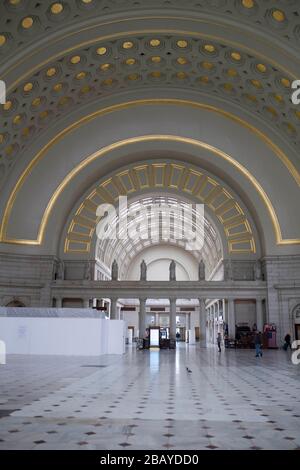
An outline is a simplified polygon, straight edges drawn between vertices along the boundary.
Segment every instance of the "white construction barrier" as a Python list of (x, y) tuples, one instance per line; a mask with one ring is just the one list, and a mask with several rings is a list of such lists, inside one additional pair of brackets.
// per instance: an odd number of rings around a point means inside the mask
[(0, 340), (0, 365), (5, 365), (6, 363), (6, 345), (4, 341)]
[(195, 344), (196, 343), (195, 330), (189, 329), (191, 330), (186, 330), (186, 343), (193, 344)]
[[(79, 312), (75, 311), (72, 317), (70, 309), (60, 309), (60, 317), (49, 316), (49, 308), (45, 317), (37, 316), (26, 317), (22, 316), (22, 309), (18, 309), (19, 316), (4, 316), (0, 309), (0, 329), (1, 339), (6, 343), (6, 354), (45, 355), (97, 356), (104, 354), (123, 354), (125, 351), (125, 335), (124, 322), (121, 320), (107, 320), (100, 318), (86, 317), (78, 316)], [(67, 317), (63, 317), (63, 310), (68, 310)], [(42, 309), (39, 309), (39, 315), (42, 315)]]

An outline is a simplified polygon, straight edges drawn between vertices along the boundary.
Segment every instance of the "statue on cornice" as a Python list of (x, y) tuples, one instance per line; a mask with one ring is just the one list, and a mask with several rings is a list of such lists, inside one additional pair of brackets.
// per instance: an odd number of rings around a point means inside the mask
[(169, 280), (172, 281), (176, 281), (176, 264), (174, 260), (172, 260), (170, 264), (169, 271)]
[(259, 260), (257, 260), (254, 266), (254, 280), (261, 280), (262, 278), (261, 264)]
[(140, 280), (142, 281), (146, 281), (147, 279), (147, 266), (145, 260), (142, 260), (140, 267)]
[(233, 280), (233, 271), (232, 264), (231, 260), (227, 260), (225, 263), (224, 268), (224, 280)]
[(57, 268), (56, 279), (63, 280), (65, 279), (65, 266), (63, 260), (59, 261)]
[(91, 264), (89, 260), (86, 264), (84, 276), (84, 279), (90, 281), (88, 280), (92, 280), (91, 271)]
[(205, 280), (205, 268), (206, 270), (205, 264), (202, 258), (199, 264), (198, 274), (199, 280), (200, 281)]
[(118, 264), (115, 259), (112, 264), (111, 274), (111, 278), (113, 281), (117, 281), (118, 279)]

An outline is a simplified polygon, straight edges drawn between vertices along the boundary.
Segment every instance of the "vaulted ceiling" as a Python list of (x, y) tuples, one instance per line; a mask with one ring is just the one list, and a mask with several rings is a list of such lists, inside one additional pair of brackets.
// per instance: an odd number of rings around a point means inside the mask
[[(299, 190), (300, 107), (291, 103), (291, 82), (298, 78), (300, 34), (300, 6), (298, 0), (202, 0), (185, 2), (178, 0), (123, 0), (91, 0), (61, 1), (4, 0), (0, 6), (0, 78), (5, 80), (8, 90), (7, 103), (0, 108), (0, 186), (2, 190), (1, 212), (5, 215), (5, 206), (11, 208), (14, 197), (7, 203), (13, 187), (20, 182), (20, 175), (36, 157), (39, 149), (46, 149), (53, 144), (57, 135), (69, 128), (73, 134), (79, 126), (78, 119), (89, 119), (105, 108), (120, 106), (121, 113), (123, 103), (136, 101), (145, 104), (147, 100), (185, 100), (189, 95), (190, 101), (249, 130), (257, 140), (261, 139), (280, 161), (282, 178), (267, 181), (267, 176), (257, 173), (256, 177), (266, 178), (261, 183), (267, 192), (273, 190), (273, 182), (278, 187), (284, 181), (290, 181), (291, 189), (290, 199), (292, 205), (296, 202), (294, 186)], [(224, 145), (235, 148), (232, 135), (227, 138), (224, 130)], [(255, 150), (252, 157), (258, 163), (264, 156)], [(292, 235), (286, 237), (298, 243), (299, 239), (293, 227)], [(76, 144), (76, 152), (85, 153), (85, 142), (81, 141), (82, 149)], [(141, 134), (136, 127), (132, 134)], [(274, 200), (273, 206), (277, 209), (278, 202)], [(120, 125), (115, 131), (116, 136), (120, 129)], [(239, 139), (239, 132), (234, 138)]]
[[(300, 36), (299, 6), (296, 1), (216, 0), (182, 2), (178, 1), (113, 1), (81, 0), (65, 2), (17, 0), (5, 0), (0, 7), (0, 52), (1, 78), (10, 75), (8, 101), (1, 109), (0, 142), (0, 181), (4, 179), (33, 139), (51, 124), (74, 108), (101, 97), (122, 92), (133, 88), (158, 87), (186, 88), (212, 95), (238, 104), (263, 119), (272, 126), (293, 146), (299, 145), (300, 111), (290, 100), (293, 73), (264, 55), (260, 49), (251, 48), (251, 43), (245, 48), (228, 40), (202, 38), (201, 32), (184, 34), (172, 32), (164, 34), (162, 28), (158, 33), (146, 34), (137, 30), (135, 34), (111, 34), (101, 39), (101, 25), (97, 31), (97, 36), (87, 41), (82, 41), (71, 47), (67, 47), (67, 37), (91, 27), (96, 21), (106, 23), (105, 18), (117, 12), (126, 18), (133, 17), (146, 8), (150, 19), (159, 7), (162, 18), (167, 11), (183, 10), (186, 15), (198, 15), (208, 23), (207, 15), (213, 15), (219, 23), (230, 20), (234, 29), (244, 27), (247, 32), (266, 34), (275, 41), (272, 47), (282, 44), (298, 52)], [(57, 44), (56, 53), (43, 56), (43, 61), (32, 66), (31, 59), (36, 49), (46, 49), (48, 41)], [(22, 63), (22, 75), (16, 71)]]
[(1, 129), (0, 138), (2, 150), (2, 163), (8, 173), (31, 143), (41, 132), (53, 123), (76, 108), (96, 99), (134, 89), (167, 87), (172, 88), (190, 89), (219, 97), (226, 101), (231, 101), (272, 125), (294, 149), (300, 142), (300, 109), (291, 103), (291, 74), (257, 55), (248, 53), (237, 47), (233, 47), (217, 41), (207, 41), (192, 35), (167, 35), (159, 33), (154, 35), (132, 36), (125, 36), (112, 40), (97, 41), (94, 45), (79, 48), (61, 57), (50, 60), (43, 67), (28, 74), (9, 95), (9, 99), (1, 111)]

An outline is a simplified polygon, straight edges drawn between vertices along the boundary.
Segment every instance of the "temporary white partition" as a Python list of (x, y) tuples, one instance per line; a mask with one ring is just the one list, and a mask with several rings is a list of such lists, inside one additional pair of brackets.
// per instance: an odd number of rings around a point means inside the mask
[(120, 320), (107, 320), (100, 318), (87, 317), (87, 318), (78, 317), (78, 311), (74, 317), (69, 316), (72, 312), (68, 311), (68, 317), (56, 317), (50, 316), (42, 317), (2, 316), (0, 311), (0, 340), (4, 341), (7, 354), (52, 355), (93, 356), (98, 356), (104, 354), (123, 354), (125, 351), (125, 343), (124, 322)]
[(195, 330), (191, 329), (190, 330), (186, 330), (186, 343), (193, 344), (197, 343), (196, 342)]
[(0, 365), (5, 365), (6, 363), (6, 347), (5, 342), (0, 340)]

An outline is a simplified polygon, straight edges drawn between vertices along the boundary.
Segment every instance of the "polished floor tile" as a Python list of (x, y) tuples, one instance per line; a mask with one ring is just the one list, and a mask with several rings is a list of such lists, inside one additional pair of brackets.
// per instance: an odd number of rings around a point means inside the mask
[(39, 356), (8, 356), (7, 366), (0, 366), (0, 449), (170, 449), (300, 449), (300, 380), (299, 367), (292, 364), (289, 353), (282, 351), (265, 351), (263, 358), (256, 358), (252, 350), (227, 350), (219, 354), (214, 347), (202, 348), (180, 344), (176, 351), (137, 351), (133, 348), (128, 348), (124, 356), (103, 356), (99, 358)]

